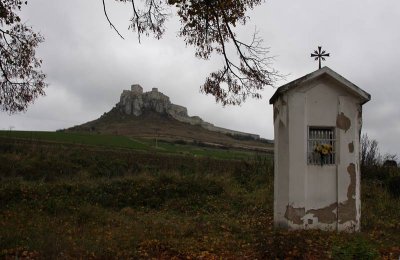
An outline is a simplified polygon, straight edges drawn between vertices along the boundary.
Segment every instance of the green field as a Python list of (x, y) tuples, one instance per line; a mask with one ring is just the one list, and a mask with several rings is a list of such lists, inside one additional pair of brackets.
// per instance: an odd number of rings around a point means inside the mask
[[(49, 134), (44, 134), (46, 141), (42, 142), (37, 139), (21, 139), (23, 134), (19, 132), (19, 139), (0, 137), (0, 258), (11, 259), (126, 259), (327, 259), (398, 259), (400, 255), (400, 199), (392, 196), (381, 182), (369, 179), (362, 180), (362, 233), (352, 234), (311, 230), (291, 232), (274, 230), (272, 222), (273, 216), (273, 166), (271, 156), (256, 154), (237, 160), (232, 157), (228, 160), (209, 156), (194, 156), (190, 153), (170, 152), (155, 152), (151, 150), (122, 149), (118, 146), (72, 144), (78, 140), (72, 136), (54, 135), (54, 140), (49, 143)], [(68, 143), (61, 138), (72, 138)]]
[(0, 136), (5, 137), (24, 139), (32, 141), (40, 140), (41, 141), (46, 141), (77, 144), (90, 145), (113, 147), (126, 148), (133, 149), (144, 150), (148, 149), (148, 145), (142, 143), (133, 139), (123, 136), (116, 136), (108, 135), (71, 133), (61, 132), (37, 131), (0, 131)]
[(132, 138), (124, 136), (96, 134), (59, 132), (39, 131), (0, 131), (0, 137), (21, 139), (33, 142), (38, 141), (55, 142), (69, 144), (75, 144), (97, 146), (111, 148), (120, 148), (137, 150), (147, 152), (154, 152), (180, 154), (226, 159), (243, 159), (248, 158), (254, 155), (254, 152), (250, 151), (230, 149), (220, 149), (201, 146), (184, 142), (168, 142), (160, 140), (156, 142), (156, 139)]

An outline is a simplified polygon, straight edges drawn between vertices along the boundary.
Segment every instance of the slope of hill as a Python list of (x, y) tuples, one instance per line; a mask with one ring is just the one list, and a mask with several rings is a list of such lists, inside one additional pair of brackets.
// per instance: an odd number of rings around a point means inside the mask
[(93, 132), (103, 134), (123, 135), (123, 136), (147, 138), (155, 138), (168, 141), (181, 141), (199, 143), (205, 145), (222, 146), (264, 151), (271, 151), (273, 147), (272, 141), (260, 138), (258, 135), (231, 130), (215, 126), (207, 122), (196, 116), (188, 116), (186, 108), (178, 105), (172, 104), (167, 96), (163, 94), (154, 88), (152, 91), (143, 93), (142, 88), (138, 85), (133, 85), (131, 90), (124, 90), (121, 95), (120, 102), (108, 112), (103, 114), (100, 118), (65, 130), (71, 132)]
[(120, 135), (132, 137), (151, 138), (156, 138), (160, 140), (171, 141), (180, 141), (197, 143), (201, 145), (220, 146), (248, 149), (252, 150), (269, 151), (273, 150), (273, 144), (266, 141), (252, 139), (241, 136), (235, 136), (208, 130), (198, 125), (193, 125), (179, 121), (166, 114), (162, 114), (152, 111), (145, 111), (141, 116), (126, 115), (114, 107), (110, 112), (106, 113), (98, 119), (67, 129), (68, 132), (93, 132), (103, 134)]

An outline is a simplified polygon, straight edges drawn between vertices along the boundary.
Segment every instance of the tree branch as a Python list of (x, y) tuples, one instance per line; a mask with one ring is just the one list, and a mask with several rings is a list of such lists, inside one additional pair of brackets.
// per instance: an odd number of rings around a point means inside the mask
[(105, 3), (105, 2), (106, 1), (102, 0), (104, 13), (106, 17), (106, 18), (110, 25), (117, 33), (123, 40), (124, 38), (119, 32), (110, 20), (107, 14)]
[(133, 12), (134, 13), (132, 18), (131, 20), (133, 23), (133, 19), (136, 23), (136, 27), (138, 28), (138, 39), (139, 43), (141, 42), (140, 35), (141, 35), (140, 31), (139, 22), (139, 15), (136, 9), (134, 2), (136, 0), (131, 0)]

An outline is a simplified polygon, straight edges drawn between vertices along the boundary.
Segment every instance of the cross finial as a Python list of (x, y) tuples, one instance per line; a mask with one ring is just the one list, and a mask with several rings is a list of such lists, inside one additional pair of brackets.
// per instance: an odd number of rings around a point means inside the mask
[(315, 60), (319, 60), (319, 69), (321, 69), (321, 58), (324, 62), (325, 61), (325, 57), (329, 57), (330, 55), (330, 53), (326, 53), (326, 51), (321, 51), (322, 47), (320, 46), (318, 46), (318, 51), (316, 50), (315, 49), (314, 53), (311, 53), (311, 57), (315, 57)]

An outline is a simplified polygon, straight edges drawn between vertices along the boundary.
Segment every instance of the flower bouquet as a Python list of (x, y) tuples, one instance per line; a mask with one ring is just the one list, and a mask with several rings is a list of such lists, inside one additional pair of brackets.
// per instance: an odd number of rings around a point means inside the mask
[(333, 150), (332, 145), (328, 144), (317, 144), (314, 149), (314, 152), (319, 154), (320, 155), (320, 159), (321, 167), (324, 163), (326, 157), (327, 158), (331, 155)]

